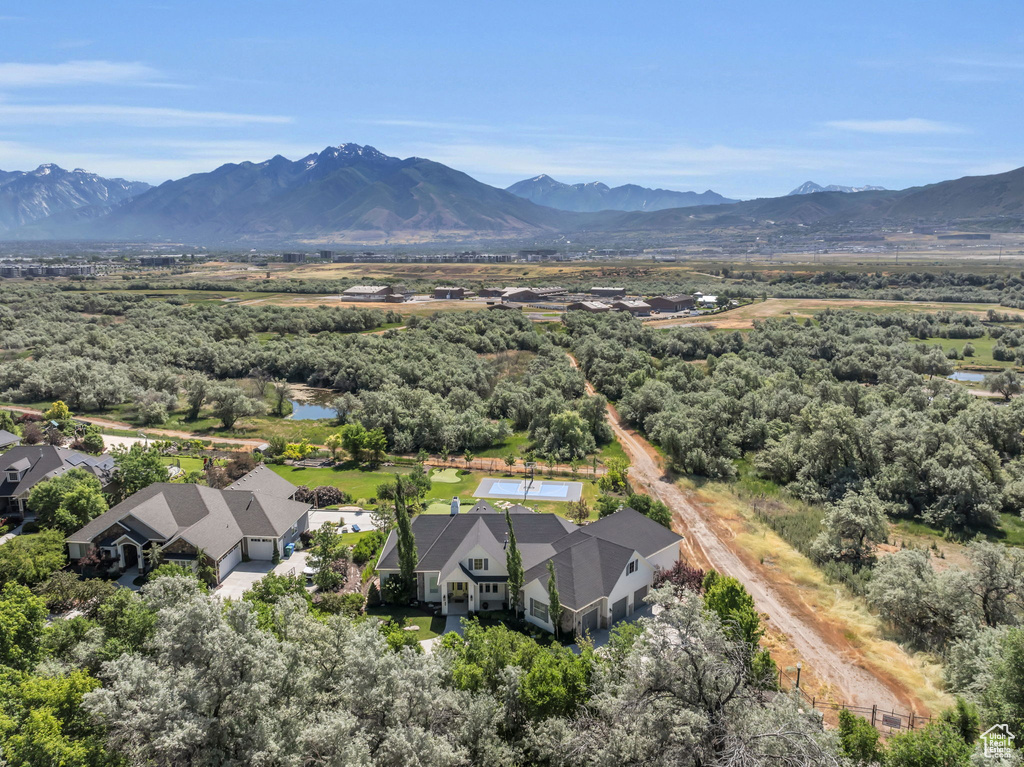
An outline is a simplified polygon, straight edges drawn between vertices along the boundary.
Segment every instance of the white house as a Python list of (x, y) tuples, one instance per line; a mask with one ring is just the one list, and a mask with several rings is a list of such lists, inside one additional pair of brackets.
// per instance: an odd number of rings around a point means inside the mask
[[(555, 630), (549, 616), (548, 561), (554, 565), (561, 606), (563, 632), (576, 633), (606, 628), (641, 607), (658, 569), (670, 569), (678, 560), (681, 537), (629, 507), (581, 528), (554, 514), (539, 514), (518, 505), (509, 510), (525, 572), (524, 588), (518, 597), (529, 621), (549, 631)], [(468, 513), (447, 515), (420, 515), (413, 520), (412, 527), (417, 547), (417, 600), (439, 605), (444, 615), (510, 608), (514, 596), (508, 594), (506, 561), (508, 532), (504, 514), (496, 512), (486, 501), (479, 501)], [(397, 533), (391, 531), (376, 567), (382, 581), (398, 573)]]

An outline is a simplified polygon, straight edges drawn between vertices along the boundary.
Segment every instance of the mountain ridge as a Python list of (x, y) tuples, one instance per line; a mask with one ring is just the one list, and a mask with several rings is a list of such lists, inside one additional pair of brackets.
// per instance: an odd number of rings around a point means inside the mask
[(152, 188), (147, 183), (116, 178), (105, 178), (78, 168), (68, 171), (53, 163), (44, 163), (32, 171), (0, 171), (0, 232), (6, 232), (60, 213), (82, 208), (115, 206)]
[(570, 184), (559, 182), (546, 174), (517, 182), (507, 187), (506, 191), (547, 207), (574, 212), (593, 213), (607, 210), (630, 211), (652, 211), (670, 208), (733, 203), (737, 201), (722, 196), (710, 189), (702, 193), (648, 188), (633, 184), (611, 187), (601, 182)]
[(813, 181), (807, 181), (788, 193), (786, 196), (791, 196), (824, 192), (832, 192), (853, 193), (867, 191), (891, 191), (881, 186), (868, 185), (857, 187), (832, 184), (825, 186), (820, 185)]

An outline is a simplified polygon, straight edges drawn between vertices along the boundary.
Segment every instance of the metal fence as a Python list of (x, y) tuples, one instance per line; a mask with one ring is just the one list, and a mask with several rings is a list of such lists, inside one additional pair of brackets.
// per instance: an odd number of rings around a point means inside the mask
[(827, 701), (808, 695), (799, 685), (799, 668), (796, 681), (780, 669), (778, 680), (780, 689), (784, 691), (787, 689), (798, 694), (802, 700), (809, 704), (811, 708), (820, 711), (850, 711), (863, 717), (874, 727), (884, 733), (922, 728), (932, 721), (933, 717), (920, 715), (912, 711), (908, 713), (898, 712), (881, 708), (877, 704), (870, 707), (852, 705), (841, 702)]

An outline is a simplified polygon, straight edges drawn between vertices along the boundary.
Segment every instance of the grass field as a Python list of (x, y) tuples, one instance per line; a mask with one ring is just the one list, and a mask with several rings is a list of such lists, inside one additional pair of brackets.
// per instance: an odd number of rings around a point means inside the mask
[(965, 345), (969, 343), (975, 348), (974, 356), (954, 361), (958, 369), (987, 368), (1012, 368), (1017, 367), (1013, 361), (1005, 361), (995, 360), (992, 353), (997, 341), (987, 335), (981, 338), (973, 339), (960, 339), (930, 338), (922, 340), (913, 340), (917, 343), (940, 346), (945, 352), (951, 349), (962, 351)]
[(416, 638), (420, 641), (436, 637), (445, 632), (446, 616), (436, 616), (431, 613), (414, 608), (391, 606), (387, 606), (371, 607), (366, 609), (366, 615), (386, 620), (391, 620), (402, 626), (418, 626), (415, 632)]
[(459, 473), (457, 469), (453, 468), (447, 468), (445, 469), (436, 469), (431, 472), (430, 477), (432, 483), (452, 484), (456, 484), (460, 482)]

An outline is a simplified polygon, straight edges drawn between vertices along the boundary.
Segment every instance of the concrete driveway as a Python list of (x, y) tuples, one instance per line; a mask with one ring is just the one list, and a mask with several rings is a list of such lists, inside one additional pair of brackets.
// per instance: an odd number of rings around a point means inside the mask
[(354, 507), (348, 507), (335, 510), (319, 510), (311, 511), (309, 515), (309, 530), (317, 530), (326, 522), (344, 525), (350, 527), (357, 523), (362, 531), (377, 529), (372, 520), (370, 512)]
[(287, 575), (292, 574), (301, 576), (306, 565), (307, 551), (295, 552), (289, 559), (284, 559), (276, 566), (270, 561), (255, 560), (248, 562), (241, 562), (227, 575), (219, 587), (214, 591), (214, 595), (223, 598), (240, 599), (246, 591), (250, 590), (254, 584), (271, 571), (279, 575)]

